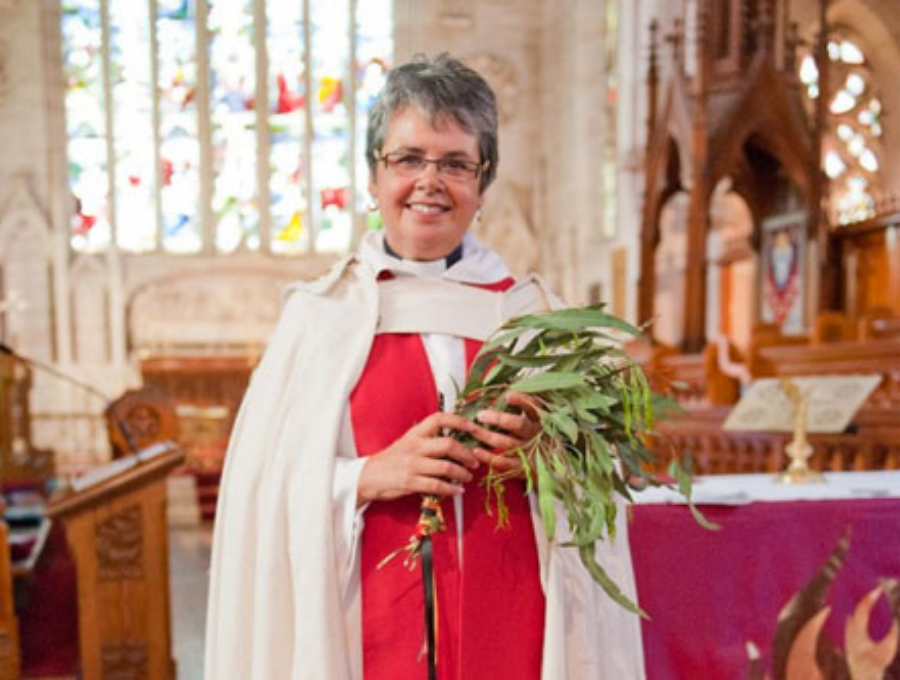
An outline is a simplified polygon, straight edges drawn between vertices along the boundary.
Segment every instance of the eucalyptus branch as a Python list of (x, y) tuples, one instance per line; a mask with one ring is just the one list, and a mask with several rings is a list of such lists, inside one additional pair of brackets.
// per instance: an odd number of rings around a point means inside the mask
[[(509, 410), (504, 397), (510, 391), (527, 393), (534, 401), (534, 414), (540, 420), (540, 432), (513, 452), (522, 460), (528, 492), (536, 491), (540, 514), (549, 540), (556, 536), (558, 508), (562, 508), (568, 535), (565, 545), (576, 548), (583, 564), (597, 584), (616, 602), (642, 617), (647, 615), (623, 593), (595, 558), (596, 542), (615, 539), (618, 496), (631, 503), (636, 489), (631, 479), (639, 479), (643, 488), (662, 484), (645, 470), (657, 461), (645, 444), (655, 422), (654, 397), (641, 367), (623, 352), (615, 335), (638, 337), (642, 331), (596, 306), (517, 317), (506, 323), (484, 346), (473, 362), (472, 369), (455, 407), (457, 412), (474, 420), (482, 409)], [(511, 473), (489, 473), (486, 478), (488, 514), (496, 514), (499, 528), (507, 525), (509, 518), (504, 496)], [(701, 525), (714, 529), (690, 503), (690, 476), (675, 462), (670, 471)], [(469, 434), (454, 433), (464, 444), (475, 445)]]

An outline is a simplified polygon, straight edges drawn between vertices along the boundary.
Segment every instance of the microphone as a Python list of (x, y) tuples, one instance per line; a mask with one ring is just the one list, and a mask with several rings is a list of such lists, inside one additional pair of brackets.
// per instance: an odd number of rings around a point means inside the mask
[[(104, 392), (92, 385), (59, 370), (53, 366), (36, 359), (23, 355), (4, 342), (0, 341), (0, 353), (11, 357), (22, 362), (28, 366), (32, 367), (51, 375), (88, 393), (99, 398), (108, 406), (112, 401)], [(128, 453), (132, 454), (137, 453), (137, 445), (128, 427), (115, 411), (110, 410), (110, 415), (116, 427), (122, 435), (128, 448)]]

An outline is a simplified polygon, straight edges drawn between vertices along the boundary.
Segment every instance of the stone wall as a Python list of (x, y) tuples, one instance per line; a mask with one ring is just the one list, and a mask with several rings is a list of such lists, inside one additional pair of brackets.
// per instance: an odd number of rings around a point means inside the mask
[(533, 269), (539, 262), (538, 244), (543, 226), (535, 220), (536, 167), (540, 153), (539, 114), (541, 97), (540, 80), (541, 0), (450, 1), (446, 0), (395, 0), (395, 57), (398, 64), (418, 53), (432, 56), (445, 51), (463, 60), (484, 75), (497, 95), (500, 114), (500, 160), (497, 180), (489, 190), (481, 220), (474, 228), (480, 238), (503, 254), (514, 271), (518, 273)]

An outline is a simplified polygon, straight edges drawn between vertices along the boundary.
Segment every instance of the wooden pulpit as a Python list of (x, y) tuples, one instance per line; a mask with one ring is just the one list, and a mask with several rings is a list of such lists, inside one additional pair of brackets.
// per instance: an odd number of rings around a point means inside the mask
[(52, 500), (48, 507), (49, 516), (62, 521), (77, 573), (80, 660), (82, 677), (92, 680), (105, 678), (174, 680), (176, 676), (172, 654), (167, 521), (166, 516), (166, 475), (183, 462), (184, 454), (174, 443), (166, 442), (151, 446), (127, 457), (117, 459), (73, 482), (72, 490), (63, 496)]
[(0, 351), (0, 487), (24, 483), (35, 483), (42, 484), (54, 476), (53, 451), (36, 447), (32, 442), (32, 420), (30, 412), (30, 392), (32, 384), (32, 371), (28, 364), (20, 358)]

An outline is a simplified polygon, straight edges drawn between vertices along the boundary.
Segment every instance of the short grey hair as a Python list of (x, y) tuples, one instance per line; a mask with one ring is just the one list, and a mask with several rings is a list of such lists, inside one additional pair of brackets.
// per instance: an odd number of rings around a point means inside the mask
[(416, 55), (412, 60), (389, 71), (386, 82), (369, 113), (366, 146), (366, 156), (370, 172), (374, 177), (378, 160), (390, 122), (395, 114), (412, 105), (433, 125), (439, 124), (442, 117), (449, 116), (465, 130), (477, 137), (480, 156), (479, 162), (488, 164), (480, 177), (480, 193), (484, 191), (495, 178), (499, 159), (498, 144), (498, 119), (495, 95), (482, 76), (447, 53), (443, 53), (431, 59), (423, 55)]

